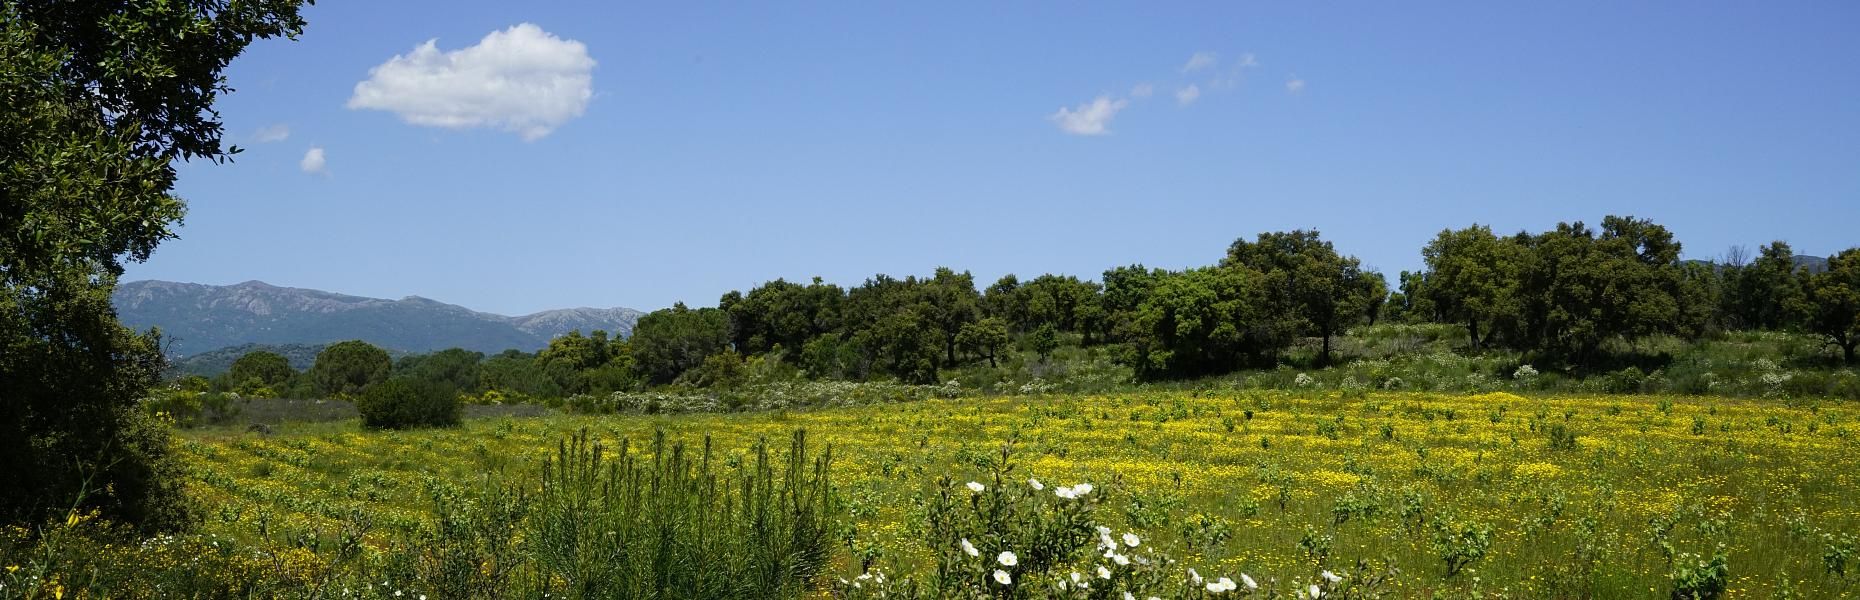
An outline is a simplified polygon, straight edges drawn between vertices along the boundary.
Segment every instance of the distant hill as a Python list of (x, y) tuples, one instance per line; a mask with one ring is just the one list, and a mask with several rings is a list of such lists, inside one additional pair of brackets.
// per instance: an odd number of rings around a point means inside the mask
[(327, 345), (321, 344), (284, 344), (278, 345), (247, 343), (195, 354), (171, 361), (169, 367), (172, 372), (180, 374), (215, 376), (228, 370), (234, 361), (248, 353), (256, 351), (270, 351), (284, 356), (292, 368), (299, 371), (307, 370), (314, 362), (316, 356)]
[(317, 346), (357, 338), (397, 352), (425, 352), (456, 347), (488, 353), (512, 349), (532, 351), (545, 347), (549, 339), (573, 330), (588, 332), (598, 329), (625, 337), (643, 312), (627, 308), (580, 308), (553, 310), (515, 317), (485, 313), (416, 296), (395, 300), (360, 297), (315, 290), (274, 286), (258, 281), (222, 286), (149, 280), (119, 284), (113, 299), (122, 322), (133, 328), (160, 327), (172, 357), (183, 357), (244, 344)]

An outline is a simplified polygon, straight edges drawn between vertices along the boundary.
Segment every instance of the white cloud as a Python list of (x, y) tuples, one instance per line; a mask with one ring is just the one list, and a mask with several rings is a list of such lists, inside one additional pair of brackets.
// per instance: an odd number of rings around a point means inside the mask
[(1070, 109), (1063, 107), (1047, 118), (1052, 121), (1064, 132), (1077, 135), (1101, 135), (1109, 133), (1107, 126), (1117, 113), (1128, 105), (1128, 99), (1113, 99), (1108, 96), (1100, 96), (1092, 101)]
[(325, 150), (321, 147), (313, 146), (307, 150), (300, 162), (300, 167), (303, 172), (310, 174), (327, 174)]
[(1147, 98), (1153, 94), (1154, 88), (1150, 83), (1140, 83), (1133, 87), (1130, 93), (1131, 97), (1142, 98)]
[(478, 44), (457, 50), (441, 52), (433, 39), (370, 70), (370, 78), (357, 84), (347, 106), (352, 109), (371, 109), (391, 111), (410, 124), (449, 128), (491, 127), (517, 133), (527, 141), (541, 138), (568, 121), (582, 115), (591, 97), (591, 72), (596, 64), (580, 41), (561, 39), (532, 24), (524, 23), (486, 35)]
[(1236, 68), (1244, 68), (1257, 67), (1258, 63), (1255, 54), (1249, 52), (1241, 55), (1241, 56)]
[(290, 130), (287, 124), (279, 123), (262, 128), (257, 131), (254, 137), (255, 141), (262, 143), (268, 143), (284, 141), (290, 136)]
[(1196, 84), (1191, 84), (1187, 86), (1179, 89), (1175, 93), (1176, 100), (1181, 105), (1187, 105), (1193, 103), (1200, 97), (1201, 93), (1200, 89)]
[(1297, 94), (1302, 92), (1306, 86), (1306, 82), (1302, 79), (1294, 77), (1286, 82), (1285, 86), (1288, 93)]
[(1203, 51), (1195, 53), (1180, 69), (1184, 73), (1192, 72), (1214, 66), (1217, 61), (1217, 57), (1216, 53)]

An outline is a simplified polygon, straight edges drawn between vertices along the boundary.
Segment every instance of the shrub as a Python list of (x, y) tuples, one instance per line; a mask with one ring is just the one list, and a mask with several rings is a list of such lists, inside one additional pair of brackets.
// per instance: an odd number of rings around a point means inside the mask
[(448, 386), (432, 382), (404, 379), (393, 379), (366, 388), (355, 404), (365, 427), (395, 429), (424, 426), (450, 426), (460, 424), (462, 404), (456, 392)]

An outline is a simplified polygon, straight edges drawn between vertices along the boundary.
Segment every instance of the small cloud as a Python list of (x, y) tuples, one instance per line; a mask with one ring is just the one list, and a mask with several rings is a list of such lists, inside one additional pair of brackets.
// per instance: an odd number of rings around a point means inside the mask
[(1245, 70), (1258, 67), (1257, 57), (1252, 53), (1244, 53), (1224, 73), (1214, 76), (1208, 83), (1209, 88), (1222, 90), (1232, 89), (1238, 86)]
[(1192, 72), (1211, 67), (1215, 65), (1217, 61), (1217, 57), (1216, 53), (1203, 51), (1195, 53), (1181, 68), (1181, 72), (1186, 73)]
[(1113, 99), (1108, 96), (1100, 96), (1092, 101), (1071, 109), (1063, 107), (1047, 118), (1052, 121), (1063, 131), (1070, 134), (1094, 136), (1109, 133), (1107, 126), (1117, 113), (1128, 105), (1128, 99)]
[(1133, 87), (1130, 93), (1131, 97), (1142, 98), (1146, 98), (1152, 95), (1154, 91), (1154, 87), (1148, 83), (1140, 83)]
[(527, 141), (538, 139), (583, 113), (592, 96), (591, 71), (596, 65), (582, 42), (557, 37), (532, 24), (524, 23), (486, 35), (478, 44), (452, 51), (440, 51), (432, 39), (371, 69), (369, 79), (356, 84), (348, 108), (390, 111), (410, 124), (457, 129), (487, 126), (517, 133)]
[(1201, 91), (1199, 87), (1193, 83), (1187, 86), (1179, 89), (1174, 93), (1178, 104), (1185, 106), (1194, 102), (1200, 97)]
[(290, 130), (287, 124), (279, 123), (262, 128), (257, 131), (254, 136), (255, 141), (262, 143), (270, 143), (284, 141), (290, 136)]
[(1294, 77), (1286, 82), (1285, 86), (1288, 93), (1295, 94), (1302, 93), (1306, 86), (1305, 80)]
[(319, 174), (327, 174), (325, 150), (321, 147), (315, 146), (311, 146), (300, 161), (300, 167), (303, 172), (314, 175)]

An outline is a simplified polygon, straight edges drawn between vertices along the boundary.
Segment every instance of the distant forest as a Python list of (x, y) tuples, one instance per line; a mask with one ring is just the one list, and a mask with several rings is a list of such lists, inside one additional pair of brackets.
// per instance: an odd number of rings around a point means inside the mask
[(1516, 352), (1538, 367), (1577, 375), (1616, 362), (1611, 349), (1657, 335), (1694, 340), (1728, 331), (1790, 331), (1813, 335), (1853, 365), (1860, 329), (1860, 248), (1819, 261), (1801, 261), (1784, 241), (1764, 245), (1750, 258), (1735, 250), (1721, 262), (1681, 261), (1681, 245), (1667, 228), (1644, 219), (1610, 216), (1597, 229), (1576, 221), (1546, 231), (1500, 236), (1484, 225), (1444, 231), (1422, 249), (1426, 270), (1400, 273), (1393, 284), (1312, 231), (1273, 232), (1238, 240), (1211, 266), (1173, 271), (1134, 265), (1110, 268), (1096, 281), (1052, 273), (1025, 280), (1010, 274), (982, 288), (969, 273), (941, 267), (927, 277), (877, 275), (850, 289), (816, 280), (803, 284), (779, 279), (723, 295), (714, 307), (675, 306), (644, 315), (626, 340), (600, 331), (562, 335), (537, 354), (510, 351), (490, 356), (458, 349), (391, 360), (386, 353), (355, 341), (330, 347), (308, 371), (297, 375), (282, 356), (254, 353), (235, 363), (216, 388), (298, 397), (351, 394), (390, 374), (439, 382), (465, 393), (541, 398), (640, 390), (667, 385), (702, 388), (729, 384), (747, 368), (779, 368), (806, 379), (934, 384), (949, 370), (993, 366), (1017, 350), (1044, 358), (1062, 347), (1090, 348), (1129, 369), (1137, 381), (1179, 380), (1279, 365), (1293, 344), (1311, 344), (1316, 368), (1336, 361), (1332, 341), (1353, 327), (1383, 323), (1438, 323), (1462, 328), (1465, 349)]

